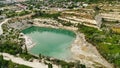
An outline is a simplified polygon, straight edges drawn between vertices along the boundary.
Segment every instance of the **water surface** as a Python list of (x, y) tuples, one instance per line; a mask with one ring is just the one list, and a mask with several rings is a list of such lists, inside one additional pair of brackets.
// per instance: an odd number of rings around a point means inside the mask
[(75, 34), (72, 32), (67, 30), (59, 29), (49, 28), (41, 27), (33, 26), (31, 27), (26, 29), (22, 31), (24, 34), (32, 38), (32, 41), (36, 43), (36, 45), (28, 51), (31, 53), (37, 55), (41, 54), (46, 56), (53, 57), (59, 59), (66, 59), (70, 58), (71, 54), (70, 50), (70, 46), (74, 40), (75, 38)]

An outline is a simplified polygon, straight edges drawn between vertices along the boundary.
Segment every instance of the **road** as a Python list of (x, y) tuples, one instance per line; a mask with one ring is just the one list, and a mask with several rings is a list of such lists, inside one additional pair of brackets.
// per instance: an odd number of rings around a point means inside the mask
[(46, 66), (45, 64), (34, 61), (35, 62), (31, 62), (21, 59), (23, 58), (17, 57), (16, 57), (7, 53), (0, 53), (0, 55), (3, 55), (5, 61), (6, 60), (10, 60), (15, 63), (24, 65), (34, 68), (47, 68), (47, 64)]
[(4, 21), (0, 23), (0, 35), (3, 34), (2, 24), (6, 23), (8, 20), (11, 20), (9, 19), (5, 19)]

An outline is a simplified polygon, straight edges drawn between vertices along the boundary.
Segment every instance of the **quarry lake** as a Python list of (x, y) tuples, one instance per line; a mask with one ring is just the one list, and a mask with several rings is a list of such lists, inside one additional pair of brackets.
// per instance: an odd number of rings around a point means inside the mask
[(71, 45), (75, 39), (75, 35), (76, 36), (74, 32), (68, 30), (60, 29), (51, 28), (45, 27), (32, 26), (28, 28), (23, 30), (22, 32), (27, 36), (31, 38), (31, 39), (35, 44), (30, 50), (29, 48), (29, 52), (34, 55), (38, 55), (41, 54), (45, 56), (53, 57), (59, 59), (67, 59), (71, 58), (70, 55), (71, 57), (71, 53), (70, 49)]

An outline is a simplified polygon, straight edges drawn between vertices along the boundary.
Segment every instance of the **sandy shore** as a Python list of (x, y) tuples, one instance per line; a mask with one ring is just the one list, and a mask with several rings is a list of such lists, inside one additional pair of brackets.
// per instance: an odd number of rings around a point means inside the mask
[[(21, 37), (25, 39), (25, 45), (26, 45), (28, 50), (35, 46), (36, 42), (35, 44), (30, 37), (22, 33), (20, 34), (24, 36)], [(24, 47), (23, 46), (23, 48), (24, 48)]]

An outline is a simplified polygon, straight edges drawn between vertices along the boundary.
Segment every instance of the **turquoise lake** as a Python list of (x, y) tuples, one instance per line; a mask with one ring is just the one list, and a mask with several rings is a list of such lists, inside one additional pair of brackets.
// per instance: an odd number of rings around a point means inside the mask
[(69, 59), (71, 57), (71, 53), (70, 49), (71, 45), (75, 39), (75, 33), (72, 32), (72, 31), (61, 29), (50, 28), (42, 27), (41, 27), (34, 26), (30, 27), (26, 29), (25, 28), (22, 32), (26, 35), (31, 38), (34, 43), (36, 43), (36, 45), (29, 50), (29, 52), (35, 55), (37, 55), (41, 54), (45, 56), (53, 57), (59, 59)]

